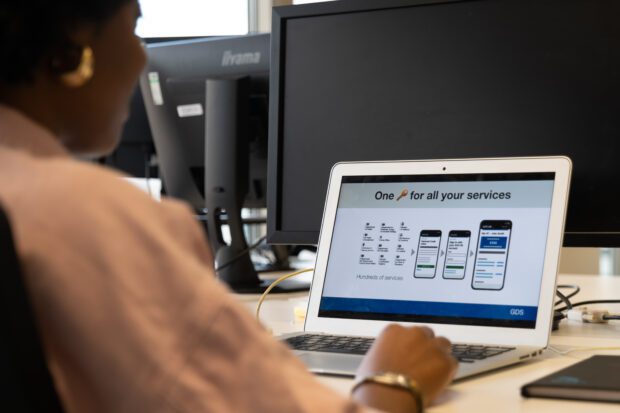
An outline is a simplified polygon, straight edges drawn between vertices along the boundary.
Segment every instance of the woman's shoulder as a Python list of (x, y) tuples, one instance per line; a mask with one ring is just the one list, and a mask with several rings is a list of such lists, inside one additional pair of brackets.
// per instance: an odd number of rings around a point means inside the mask
[(180, 225), (187, 226), (193, 221), (190, 208), (183, 203), (167, 200), (160, 202), (153, 199), (146, 193), (128, 182), (122, 174), (109, 168), (92, 163), (64, 157), (50, 158), (40, 158), (19, 154), (15, 154), (8, 156), (1, 156), (0, 169), (0, 202), (6, 205), (12, 215), (16, 214), (33, 222), (55, 220), (58, 224), (68, 228), (77, 225), (96, 227), (115, 225), (131, 225), (135, 227), (157, 227), (166, 226), (173, 228)]

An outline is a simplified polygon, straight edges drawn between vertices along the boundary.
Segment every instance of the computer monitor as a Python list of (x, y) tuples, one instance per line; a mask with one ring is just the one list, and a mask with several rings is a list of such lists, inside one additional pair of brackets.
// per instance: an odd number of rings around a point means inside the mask
[(273, 9), (268, 208), (268, 241), (275, 243), (313, 244), (317, 243), (330, 167), (338, 161), (491, 157), (502, 156), (567, 155), (575, 162), (564, 242), (566, 246), (620, 246), (620, 193), (615, 189), (620, 181), (618, 158), (620, 150), (620, 1), (606, 0), (475, 0), (459, 1), (407, 0), (345, 0)]
[(141, 178), (156, 178), (158, 174), (155, 148), (142, 97), (138, 87), (132, 96), (130, 104), (130, 116), (124, 126), (120, 141), (114, 151), (110, 154), (100, 159), (100, 163), (104, 164), (124, 172), (131, 176)]
[[(142, 95), (139, 86), (136, 86), (130, 102), (130, 115), (124, 126), (119, 143), (113, 152), (106, 156), (97, 160), (101, 163), (124, 172), (132, 177), (145, 178), (159, 178), (159, 172), (157, 166), (157, 156), (150, 127), (148, 120)], [(188, 40), (186, 39), (173, 38), (147, 37), (142, 39), (145, 44), (152, 44), (175, 40)]]
[[(241, 218), (241, 208), (264, 208), (266, 203), (267, 143), (269, 69), (269, 34), (246, 36), (187, 40), (148, 45), (147, 50), (149, 62), (139, 81), (158, 157), (160, 173), (166, 194), (186, 201), (191, 204), (199, 215), (206, 213), (208, 235), (215, 254), (217, 275), (237, 292), (257, 292), (265, 289), (269, 283), (260, 281), (251, 262), (244, 229), (247, 222)], [(308, 288), (292, 282), (282, 288)], [(224, 227), (228, 227), (230, 242), (224, 232)]]
[[(196, 39), (149, 44), (147, 48), (148, 65), (140, 80), (143, 97), (157, 152), (160, 166), (160, 173), (167, 195), (187, 201), (199, 212), (206, 208), (205, 193), (205, 156), (209, 155), (205, 150), (206, 113), (216, 111), (221, 106), (206, 107), (207, 92), (206, 87), (207, 80), (236, 80), (247, 78), (246, 115), (245, 124), (250, 123), (245, 139), (249, 153), (244, 155), (250, 159), (251, 182), (243, 206), (259, 208), (266, 206), (267, 127), (269, 72), (269, 34), (249, 36)], [(241, 119), (232, 118), (232, 122), (241, 124)], [(239, 165), (247, 170), (248, 165)]]

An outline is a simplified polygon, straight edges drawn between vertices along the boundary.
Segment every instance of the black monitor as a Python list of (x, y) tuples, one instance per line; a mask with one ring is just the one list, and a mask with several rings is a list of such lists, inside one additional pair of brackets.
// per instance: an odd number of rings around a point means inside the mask
[[(99, 162), (108, 166), (122, 171), (131, 176), (141, 178), (157, 178), (159, 174), (157, 166), (157, 156), (140, 88), (136, 86), (130, 102), (130, 115), (124, 126), (119, 143), (112, 153), (100, 159)], [(182, 39), (151, 38), (142, 38), (146, 44), (151, 44)]]
[(620, 246), (620, 193), (615, 189), (620, 181), (620, 55), (620, 1), (610, 0), (481, 0), (459, 1), (407, 0), (346, 0), (273, 9), (270, 140), (268, 241), (276, 243), (317, 244), (330, 167), (337, 161), (552, 155), (567, 155), (573, 159), (574, 169), (564, 242), (566, 246)]
[[(157, 153), (162, 184), (167, 195), (184, 200), (193, 206), (198, 214), (206, 214), (207, 230), (211, 245), (214, 249), (218, 276), (237, 292), (257, 292), (265, 289), (269, 283), (259, 280), (250, 257), (245, 235), (245, 225), (249, 223), (241, 217), (241, 208), (265, 208), (266, 202), (267, 142), (269, 71), (269, 34), (246, 36), (187, 40), (148, 45), (149, 63), (139, 81)], [(290, 283), (279, 290), (308, 288), (302, 285)], [(230, 242), (226, 241), (225, 226), (230, 234)]]
[(110, 154), (100, 159), (101, 163), (124, 172), (130, 176), (142, 178), (156, 178), (158, 174), (155, 148), (142, 97), (139, 88), (136, 88), (130, 102), (130, 116), (124, 126), (120, 141), (114, 151)]
[[(158, 156), (163, 186), (167, 195), (187, 201), (198, 211), (202, 211), (206, 206), (204, 190), (205, 186), (205, 150), (205, 113), (218, 110), (218, 104), (207, 108), (206, 80), (244, 80), (246, 91), (247, 122), (251, 123), (245, 137), (249, 153), (242, 155), (249, 158), (251, 175), (248, 193), (243, 202), (244, 207), (266, 207), (267, 127), (269, 72), (269, 34), (250, 36), (196, 39), (150, 44), (147, 49), (149, 63), (141, 79), (141, 88)], [(240, 166), (248, 170), (247, 165)]]

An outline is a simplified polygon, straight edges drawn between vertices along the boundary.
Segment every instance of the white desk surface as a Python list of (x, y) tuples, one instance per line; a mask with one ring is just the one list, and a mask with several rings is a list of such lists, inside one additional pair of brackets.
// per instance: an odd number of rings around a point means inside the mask
[[(520, 397), (520, 389), (522, 385), (563, 368), (593, 354), (611, 354), (620, 355), (620, 350), (598, 350), (575, 351), (563, 356), (547, 348), (542, 357), (489, 373), (460, 381), (452, 385), (429, 411), (434, 412), (499, 412), (503, 413), (522, 412), (552, 412), (565, 413), (588, 412), (620, 412), (620, 406), (616, 404), (536, 399), (528, 399)], [(594, 347), (620, 347), (620, 321), (612, 322), (608, 324), (583, 324), (563, 320), (558, 331), (551, 335), (550, 346), (558, 350), (564, 350), (576, 348), (588, 349)], [(263, 305), (261, 312), (261, 321), (276, 334), (303, 330), (303, 322), (294, 318), (293, 308), (307, 303), (307, 292), (282, 295), (270, 295)], [(575, 284), (581, 286), (581, 292), (571, 300), (574, 302), (595, 299), (620, 299), (620, 276), (608, 277), (589, 275), (560, 275), (558, 284)], [(347, 379), (323, 376), (318, 376), (321, 382), (343, 394), (348, 394), (352, 381)], [(237, 296), (253, 313), (259, 296)], [(620, 305), (591, 306), (605, 308), (612, 312), (620, 313)]]

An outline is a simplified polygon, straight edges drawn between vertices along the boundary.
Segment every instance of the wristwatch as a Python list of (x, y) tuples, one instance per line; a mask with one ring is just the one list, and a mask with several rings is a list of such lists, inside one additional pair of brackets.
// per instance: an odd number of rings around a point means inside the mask
[(417, 413), (423, 413), (424, 409), (423, 398), (418, 383), (414, 380), (405, 375), (391, 372), (383, 372), (379, 373), (360, 377), (356, 379), (351, 390), (352, 394), (357, 388), (366, 383), (374, 383), (396, 388), (400, 388), (406, 390), (411, 394), (415, 401), (417, 406)]

